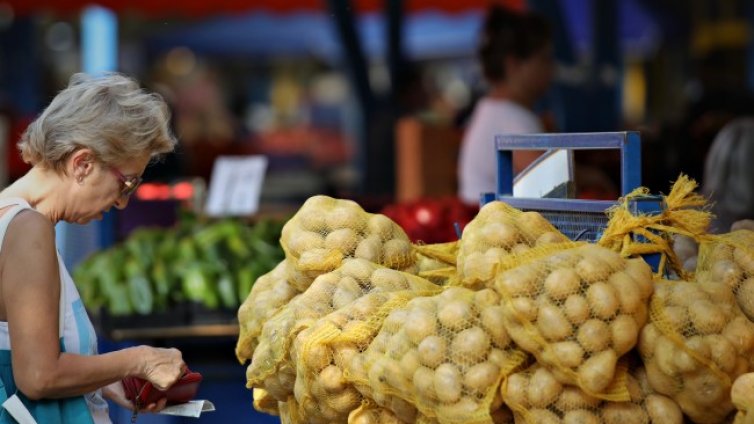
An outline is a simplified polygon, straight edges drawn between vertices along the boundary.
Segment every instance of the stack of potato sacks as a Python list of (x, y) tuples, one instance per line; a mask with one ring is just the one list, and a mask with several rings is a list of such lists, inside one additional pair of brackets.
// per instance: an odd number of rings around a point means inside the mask
[[(682, 423), (684, 415), (696, 423), (727, 422), (736, 412), (729, 392), (736, 378), (750, 371), (754, 350), (754, 327), (744, 315), (752, 260), (749, 241), (717, 239), (702, 245), (697, 282), (658, 280), (641, 258), (631, 259), (596, 244), (571, 242), (537, 212), (521, 212), (499, 201), (486, 204), (464, 231), (459, 243), (441, 246), (412, 246), (401, 229), (386, 217), (366, 213), (354, 202), (318, 196), (309, 199), (285, 227), (281, 241), (287, 257), (273, 272), (259, 278), (238, 314), (241, 330), (236, 352), (242, 364), (249, 360), (246, 386), (253, 389), (256, 409), (281, 416), (282, 422), (301, 423)], [(717, 264), (724, 260), (739, 266), (732, 271)]]

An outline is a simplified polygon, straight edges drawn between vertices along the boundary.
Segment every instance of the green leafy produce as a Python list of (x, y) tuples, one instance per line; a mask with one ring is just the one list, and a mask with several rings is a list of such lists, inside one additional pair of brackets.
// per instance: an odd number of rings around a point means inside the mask
[(184, 215), (174, 228), (144, 228), (136, 230), (122, 243), (90, 256), (75, 269), (74, 277), (85, 304), (94, 311), (103, 308), (112, 315), (146, 314), (170, 309), (174, 305), (188, 301), (198, 303), (209, 309), (236, 309), (247, 296), (255, 280), (275, 267), (285, 256), (278, 242), (284, 221), (264, 220), (250, 223), (235, 219), (205, 221), (193, 215)]

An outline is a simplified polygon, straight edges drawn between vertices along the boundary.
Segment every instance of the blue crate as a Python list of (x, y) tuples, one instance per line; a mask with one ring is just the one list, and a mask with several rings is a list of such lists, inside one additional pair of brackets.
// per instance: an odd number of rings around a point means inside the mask
[[(530, 134), (496, 136), (495, 142), (498, 164), (497, 186), (495, 193), (485, 193), (481, 195), (481, 205), (497, 200), (503, 201), (521, 210), (539, 212), (546, 218), (560, 231), (573, 240), (583, 240), (594, 242), (600, 238), (608, 221), (606, 211), (617, 204), (617, 199), (613, 201), (542, 198), (513, 198), (513, 180), (512, 151), (517, 150), (546, 150), (555, 149), (578, 150), (619, 150), (621, 158), (621, 194), (625, 195), (641, 186), (641, 140), (638, 132), (597, 132), (593, 133)], [(661, 196), (645, 196), (631, 201), (629, 207), (632, 212), (649, 214), (662, 212), (664, 205)], [(644, 256), (645, 261), (656, 271), (660, 261), (660, 254)]]

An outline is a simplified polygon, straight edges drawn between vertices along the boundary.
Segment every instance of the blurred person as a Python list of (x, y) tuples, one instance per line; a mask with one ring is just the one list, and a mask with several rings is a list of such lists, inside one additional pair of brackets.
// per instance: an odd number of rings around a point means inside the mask
[[(497, 163), (494, 145), (494, 137), (501, 134), (545, 132), (542, 120), (531, 111), (535, 104), (547, 91), (552, 79), (554, 66), (551, 30), (547, 21), (539, 15), (515, 13), (494, 5), (489, 11), (483, 26), (478, 54), (484, 76), (490, 85), (488, 93), (477, 103), (462, 141), (459, 165), (459, 197), (469, 204), (478, 203), (481, 192), (495, 192), (497, 169)], [(518, 173), (543, 152), (537, 151), (516, 151), (513, 155), (514, 174)]]
[(705, 160), (703, 185), (701, 190), (713, 202), (712, 211), (715, 215), (711, 225), (711, 231), (717, 233), (726, 232), (733, 228), (747, 228), (747, 221), (742, 221), (754, 218), (754, 150), (754, 117), (737, 118), (725, 125), (715, 138)]
[[(77, 73), (35, 121), (29, 125), (18, 144), (23, 159), (33, 167), (28, 172), (0, 193), (0, 379), (0, 401), (16, 394), (38, 423), (110, 423), (106, 398), (132, 411), (135, 407), (125, 396), (121, 380), (129, 375), (144, 378), (160, 389), (169, 388), (186, 369), (179, 350), (138, 346), (98, 355), (96, 336), (76, 287), (55, 248), (55, 224), (60, 221), (82, 224), (101, 218), (112, 207), (125, 208), (148, 163), (157, 156), (172, 151), (176, 142), (169, 130), (169, 112), (161, 96), (144, 92), (133, 79), (116, 74), (92, 77)], [(166, 407), (164, 401), (146, 406), (145, 411), (154, 412)], [(0, 423), (15, 422), (4, 409), (0, 415)]]

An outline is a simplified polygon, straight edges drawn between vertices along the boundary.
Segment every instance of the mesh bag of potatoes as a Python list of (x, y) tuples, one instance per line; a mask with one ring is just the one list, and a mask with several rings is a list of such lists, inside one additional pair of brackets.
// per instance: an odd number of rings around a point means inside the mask
[(461, 285), (471, 288), (481, 288), (494, 278), (496, 264), (502, 259), (511, 254), (520, 254), (533, 247), (568, 241), (567, 237), (562, 234), (540, 214), (533, 211), (523, 212), (501, 201), (493, 201), (483, 206), (476, 217), (464, 229), (459, 248), (457, 265)]
[(724, 284), (705, 282), (663, 281), (657, 283), (650, 307), (650, 321), (642, 330), (638, 347), (644, 363), (649, 383), (656, 392), (670, 397), (680, 405), (684, 413), (696, 423), (719, 423), (734, 410), (730, 397), (731, 385), (735, 378), (749, 370), (754, 346), (754, 327), (738, 309), (731, 291)]
[[(291, 353), (292, 360), (297, 366), (297, 374), (294, 389), (294, 395), (301, 408), (301, 415), (306, 416), (309, 423), (346, 423), (349, 413), (362, 403), (362, 396), (353, 385), (347, 382), (344, 376), (353, 365), (354, 359), (358, 353), (365, 350), (379, 330), (390, 311), (403, 306), (411, 299), (418, 296), (435, 294), (441, 291), (439, 287), (432, 290), (416, 291), (376, 292), (365, 295), (359, 301), (338, 310), (321, 319), (311, 327), (299, 333), (295, 339)], [(394, 278), (404, 278), (401, 272), (386, 269), (386, 273), (392, 273)], [(362, 304), (370, 306), (365, 308)]]
[[(384, 265), (389, 268), (416, 273), (414, 252), (408, 237), (397, 224), (384, 215), (367, 213), (355, 202), (348, 200), (342, 200), (319, 195), (309, 198), (283, 228), (281, 236), (281, 243), (287, 258), (293, 265), (294, 269), (300, 272), (311, 281), (319, 275), (337, 269), (344, 259), (353, 257)], [(304, 291), (308, 279), (304, 278), (299, 289)]]
[(374, 400), (378, 405), (389, 408), (403, 421), (412, 422), (412, 416), (417, 414), (442, 423), (492, 423), (492, 412), (499, 416), (502, 404), (497, 388), (502, 378), (524, 363), (528, 356), (515, 347), (502, 324), (502, 313), (498, 295), (493, 290), (487, 289), (476, 292), (462, 287), (448, 287), (438, 296), (413, 298), (402, 308), (393, 310), (385, 320), (381, 329), (366, 351), (356, 357), (346, 375), (365, 396)]
[(503, 399), (513, 410), (517, 424), (675, 424), (683, 424), (683, 416), (677, 404), (667, 397), (655, 394), (646, 385), (642, 386), (640, 380), (627, 372), (627, 362), (621, 362), (618, 368), (619, 377), (627, 388), (630, 395), (629, 400), (622, 402), (606, 401), (590, 396), (576, 386), (561, 384), (550, 371), (537, 363), (525, 371), (516, 373), (508, 377), (501, 387)]
[(264, 322), (271, 318), (277, 310), (289, 302), (292, 298), (300, 293), (289, 282), (287, 278), (289, 263), (284, 260), (271, 271), (259, 277), (254, 284), (250, 293), (238, 310), (239, 336), (235, 350), (238, 361), (242, 364), (251, 359), (258, 342)]
[(414, 246), (416, 252), (418, 275), (429, 280), (438, 285), (448, 285), (453, 283), (457, 278), (457, 271), (456, 266), (460, 241), (446, 243), (423, 245), (419, 244)]
[(540, 363), (551, 370), (560, 382), (576, 385), (592, 396), (615, 401), (626, 400), (628, 395), (621, 387), (612, 384), (616, 364), (619, 358), (635, 346), (640, 330), (646, 322), (648, 300), (653, 290), (652, 273), (648, 265), (641, 259), (624, 259), (611, 250), (596, 245), (582, 244), (574, 248), (559, 250), (554, 246), (537, 248), (524, 255), (503, 261), (493, 286), (503, 299), (503, 322), (509, 334), (519, 347), (535, 355)]
[(282, 394), (292, 394), (293, 386), (288, 374), (277, 372), (290, 366), (295, 377), (295, 365), (291, 362), (289, 352), (291, 344), (298, 333), (311, 326), (319, 319), (354, 302), (354, 308), (371, 309), (370, 299), (361, 299), (366, 294), (376, 292), (390, 292), (407, 290), (420, 292), (436, 290), (437, 286), (422, 278), (383, 267), (363, 259), (346, 259), (337, 270), (319, 276), (308, 289), (281, 308), (274, 316), (266, 321), (259, 337), (259, 344), (254, 352), (251, 363), (247, 369), (247, 387), (261, 387), (267, 389), (270, 394), (277, 397), (280, 391), (264, 385), (272, 380), (280, 380), (280, 376), (287, 376), (282, 383)]
[(754, 232), (746, 230), (741, 230), (730, 233), (709, 237), (701, 245), (698, 260), (696, 280), (701, 281), (717, 282), (725, 285), (732, 291), (741, 310), (750, 320), (754, 322)]

